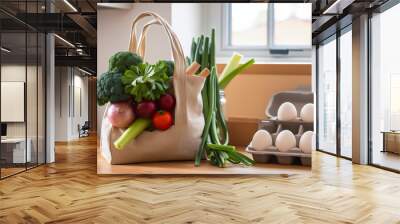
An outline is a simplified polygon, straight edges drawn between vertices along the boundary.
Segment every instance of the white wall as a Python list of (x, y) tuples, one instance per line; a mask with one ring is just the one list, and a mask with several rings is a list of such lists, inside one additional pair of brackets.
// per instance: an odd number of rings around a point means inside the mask
[(181, 43), (184, 51), (185, 55), (190, 55), (190, 50), (191, 46), (192, 38), (201, 35), (203, 31), (204, 20), (202, 16), (203, 10), (203, 4), (183, 3), (172, 3), (171, 6), (171, 24)]
[(68, 95), (69, 77), (67, 74), (69, 73), (68, 67), (56, 67), (55, 70), (55, 127), (55, 141), (68, 141), (68, 127), (67, 123), (68, 111), (68, 103), (69, 97)]
[[(81, 89), (81, 94), (82, 114), (80, 117), (80, 122), (82, 122), (82, 123), (88, 120), (88, 103), (89, 105), (88, 99), (89, 92), (88, 94), (88, 78), (87, 76), (75, 75), (75, 83), (74, 81), (75, 86), (80, 87)], [(79, 73), (82, 74), (84, 73)]]
[[(74, 112), (71, 121), (71, 133), (70, 131), (71, 138), (75, 139), (79, 137), (78, 126), (78, 125), (82, 126), (86, 120), (87, 122), (88, 120), (88, 77), (82, 75), (79, 71), (75, 70), (74, 80), (73, 85), (74, 85), (74, 89), (73, 96), (70, 97), (74, 99), (73, 101), (74, 107)], [(80, 92), (79, 94), (77, 91), (78, 89)], [(78, 93), (79, 95), (80, 93), (80, 99), (79, 97)]]
[[(88, 78), (82, 75), (85, 75), (75, 68), (67, 67), (56, 67), (55, 88), (55, 141), (67, 141), (79, 138), (78, 137), (78, 124), (83, 125), (88, 119)], [(81, 105), (82, 112), (81, 114), (77, 105)], [(80, 90), (81, 98), (77, 97), (79, 93), (77, 90)]]

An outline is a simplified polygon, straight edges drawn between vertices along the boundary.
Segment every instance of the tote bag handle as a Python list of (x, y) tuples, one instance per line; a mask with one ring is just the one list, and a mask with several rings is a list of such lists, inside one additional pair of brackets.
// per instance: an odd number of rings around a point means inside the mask
[(146, 48), (146, 40), (148, 29), (153, 25), (161, 25), (158, 21), (154, 20), (151, 21), (144, 25), (142, 31), (140, 35), (138, 44), (137, 48), (136, 53), (144, 59), (145, 58)]
[[(152, 23), (159, 23), (164, 29), (167, 35), (170, 42), (173, 56), (175, 64), (174, 76), (184, 76), (185, 64), (184, 54), (182, 48), (182, 47), (176, 35), (172, 30), (169, 24), (161, 17), (155, 13), (151, 12), (145, 12), (140, 14), (133, 20), (129, 47), (129, 51), (135, 53), (140, 53), (137, 52), (138, 48), (136, 30), (136, 26), (139, 21), (144, 18), (148, 17), (152, 17), (154, 22)], [(144, 47), (143, 50), (144, 52)]]

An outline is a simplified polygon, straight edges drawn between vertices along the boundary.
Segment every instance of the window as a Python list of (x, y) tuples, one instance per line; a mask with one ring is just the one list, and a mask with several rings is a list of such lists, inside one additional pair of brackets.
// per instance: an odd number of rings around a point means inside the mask
[(317, 97), (317, 111), (318, 115), (317, 124), (318, 150), (337, 155), (348, 159), (352, 158), (352, 65), (352, 24), (340, 30), (338, 35), (333, 35), (328, 38), (317, 45), (317, 59), (316, 64), (318, 69), (317, 74), (317, 86), (318, 90)]
[(273, 46), (276, 48), (310, 48), (311, 42), (311, 13), (310, 15), (311, 8), (311, 4), (274, 4), (273, 17)]
[(311, 49), (311, 4), (305, 3), (294, 4), (282, 3), (277, 4), (261, 3), (245, 4), (235, 3), (225, 5), (226, 19), (225, 24), (225, 36), (223, 46), (226, 49), (240, 49), (244, 50), (255, 49), (270, 50), (270, 53), (287, 54), (291, 51), (297, 50), (298, 51)]
[(398, 53), (400, 50), (399, 40), (400, 34), (396, 28), (400, 19), (400, 3), (381, 13), (373, 14), (371, 21), (371, 75), (370, 83), (371, 87), (370, 108), (370, 119), (371, 149), (370, 154), (372, 164), (400, 171), (400, 158), (398, 154), (400, 142), (400, 105), (399, 101), (400, 89), (400, 64), (398, 58)]
[(340, 84), (339, 82), (340, 88), (340, 145), (340, 154), (345, 157), (352, 158), (352, 35), (351, 26), (349, 26), (349, 30), (347, 32), (343, 31), (341, 35), (339, 40), (340, 42), (339, 47), (340, 45)]
[(400, 100), (399, 102), (398, 97), (400, 94), (400, 75), (399, 73), (397, 74), (390, 74), (390, 115), (389, 119), (390, 121), (390, 129), (393, 130), (400, 130)]
[(318, 49), (318, 97), (318, 122), (317, 120), (318, 128), (318, 149), (331, 153), (336, 154), (337, 143), (336, 138), (337, 134), (336, 123), (336, 104), (337, 96), (336, 87), (337, 83), (336, 76), (337, 71), (336, 68), (336, 35), (334, 40), (327, 40), (327, 42), (320, 45)]
[(230, 25), (231, 29), (230, 38), (230, 46), (267, 46), (267, 14), (268, 4), (261, 4), (261, 5), (265, 7), (260, 7), (260, 4), (245, 4), (235, 3), (237, 4), (231, 4), (231, 8)]

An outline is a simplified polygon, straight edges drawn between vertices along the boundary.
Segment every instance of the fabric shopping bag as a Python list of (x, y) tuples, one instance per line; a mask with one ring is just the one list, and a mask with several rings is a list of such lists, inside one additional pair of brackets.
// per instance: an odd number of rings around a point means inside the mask
[[(175, 68), (173, 78), (173, 90), (176, 100), (176, 105), (174, 117), (175, 119), (174, 125), (166, 131), (146, 131), (142, 133), (133, 140), (123, 149), (119, 150), (114, 147), (113, 142), (120, 137), (124, 130), (113, 127), (105, 116), (103, 115), (101, 131), (101, 144), (100, 142), (101, 153), (106, 160), (112, 164), (124, 164), (144, 162), (176, 161), (183, 160), (194, 160), (197, 151), (201, 141), (201, 137), (204, 126), (203, 106), (201, 94), (205, 79), (204, 77), (191, 75), (185, 75), (186, 64), (184, 54), (180, 43), (176, 35), (169, 24), (160, 16), (152, 12), (144, 12), (136, 17), (133, 22), (129, 50), (143, 57), (145, 48), (144, 39), (145, 31), (150, 24), (156, 24), (161, 26), (166, 33), (170, 42)], [(147, 24), (143, 30), (139, 47), (137, 41), (136, 29), (137, 23), (147, 17), (151, 17), (153, 21)], [(152, 46), (147, 46), (150, 50)]]

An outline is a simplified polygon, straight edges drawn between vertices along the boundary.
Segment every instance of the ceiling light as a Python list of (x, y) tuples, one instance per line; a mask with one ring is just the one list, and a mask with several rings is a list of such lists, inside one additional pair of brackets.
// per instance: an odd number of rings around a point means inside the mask
[(75, 48), (75, 45), (68, 41), (62, 37), (56, 34), (53, 35), (58, 38), (58, 39), (62, 41), (66, 44), (73, 48)]
[(67, 0), (63, 0), (65, 4), (67, 4), (74, 12), (78, 12), (78, 10)]
[(85, 70), (78, 67), (78, 71), (79, 70), (84, 73), (90, 76), (92, 76), (92, 73), (89, 72)]
[(1, 47), (1, 49), (0, 47), (1, 51), (3, 51), (7, 53), (10, 53), (12, 51), (4, 47)]

